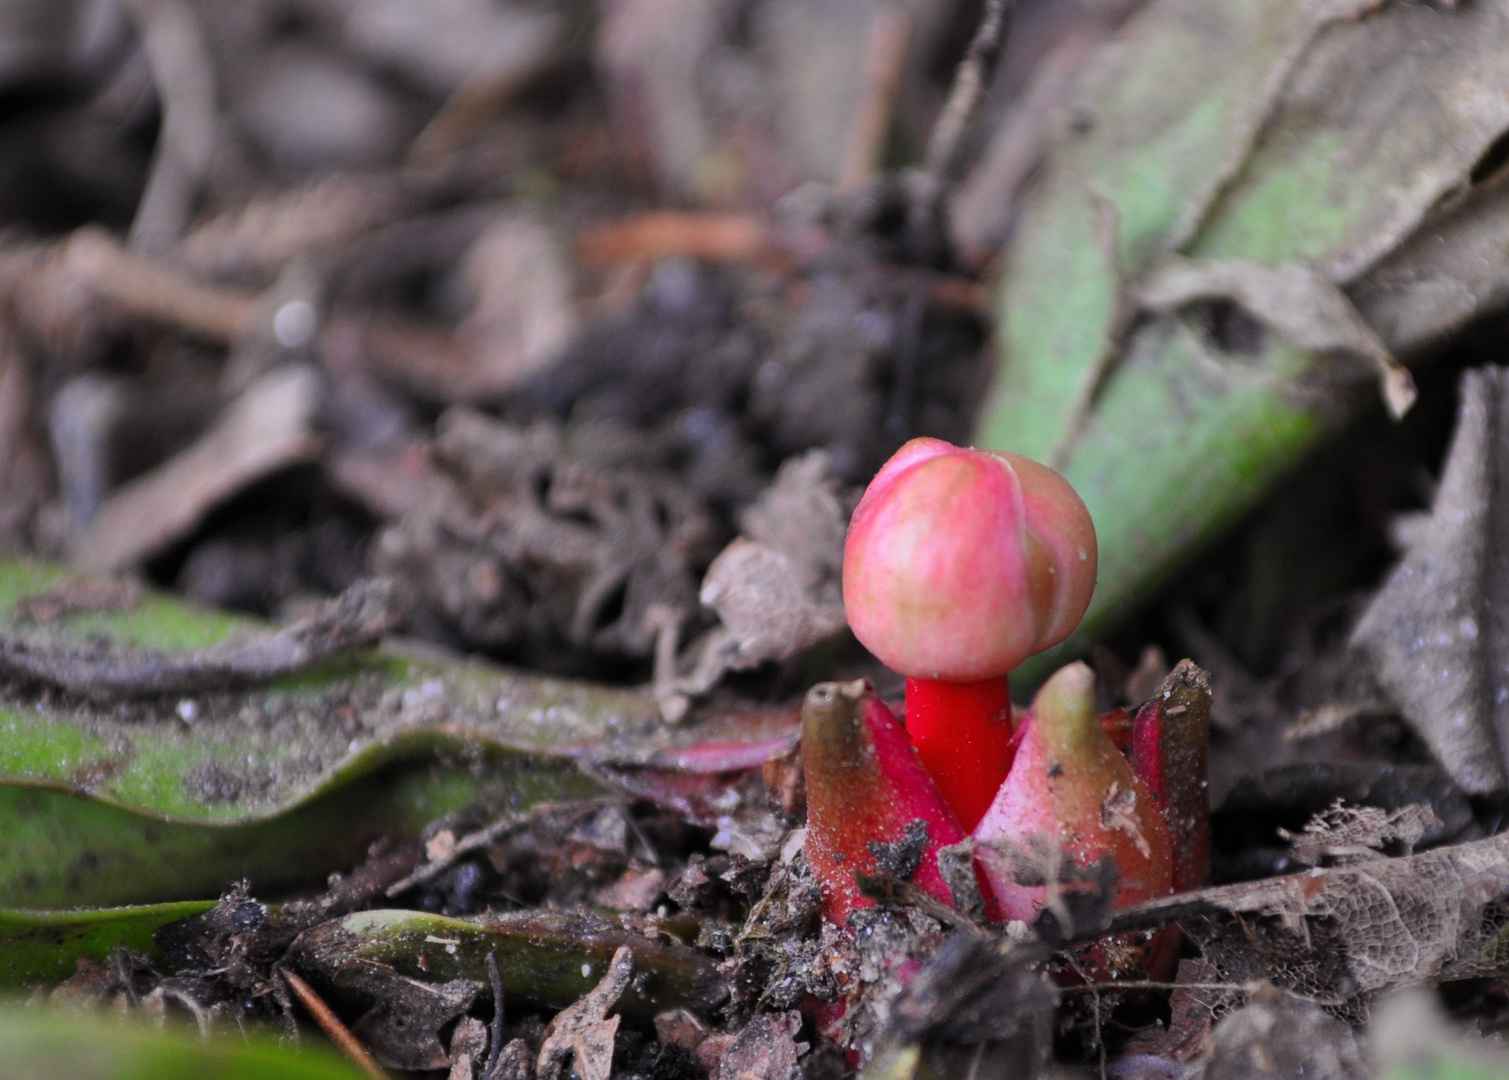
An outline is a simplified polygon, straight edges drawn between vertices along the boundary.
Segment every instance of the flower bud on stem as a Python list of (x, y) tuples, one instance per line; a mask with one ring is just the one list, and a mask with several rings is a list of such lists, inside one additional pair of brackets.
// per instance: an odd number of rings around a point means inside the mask
[(1095, 530), (1083, 503), (1064, 479), (1050, 469), (1018, 455), (965, 449), (924, 437), (905, 444), (877, 474), (854, 512), (845, 547), (843, 583), (846, 612), (853, 632), (881, 661), (908, 678), (906, 727), (921, 757), (966, 829), (974, 826), (1011, 768), (1008, 673), (1027, 656), (1065, 640), (1082, 617), (1094, 587), (1096, 556)]

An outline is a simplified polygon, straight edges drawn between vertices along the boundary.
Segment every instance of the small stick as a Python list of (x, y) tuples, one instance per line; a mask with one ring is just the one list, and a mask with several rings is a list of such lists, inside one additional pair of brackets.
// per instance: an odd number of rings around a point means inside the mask
[[(457, 840), (452, 848), (421, 866), (385, 890), (385, 895), (391, 898), (416, 885), (429, 881), (450, 866), (463, 855), (487, 846), (508, 832), (544, 815), (576, 804), (550, 802), (536, 805), (525, 814), (508, 814), (481, 829), (468, 834)], [(582, 810), (596, 809), (615, 800), (609, 799), (588, 801)]]
[(858, 190), (872, 174), (882, 153), (891, 121), (913, 27), (911, 12), (897, 7), (888, 7), (876, 17), (867, 43), (861, 97), (855, 112), (836, 187), (840, 194), (850, 194)]
[(980, 23), (957, 70), (949, 95), (931, 133), (926, 160), (926, 170), (938, 189), (946, 182), (956, 162), (964, 132), (983, 98), (1001, 52), (1015, 0), (986, 0)]
[(504, 1020), (503, 985), (495, 951), (490, 951), (487, 960), (487, 967), (490, 983), (494, 998), (494, 1011), (490, 1028), (491, 1043), (482, 1076), (484, 1080), (492, 1080), (495, 1067), (501, 1052)]
[(506, 815), (486, 827), (460, 838), (450, 850), (419, 867), (408, 875), (388, 887), (385, 891), (386, 897), (395, 897), (413, 886), (427, 882), (453, 864), (460, 856), (488, 845), (506, 833), (522, 824), (523, 819), (515, 815)]
[(278, 970), (284, 982), (327, 1036), (372, 1080), (388, 1080), (387, 1075), (363, 1045), (307, 982), (290, 969), (282, 968)]
[(1065, 993), (1143, 989), (1178, 990), (1208, 990), (1245, 993), (1250, 993), (1263, 984), (1259, 981), (1251, 981), (1242, 983), (1213, 981), (1187, 982), (1129, 979), (1101, 982), (1089, 982), (1059, 987), (1059, 991)]
[(578, 255), (587, 266), (605, 268), (624, 263), (650, 262), (669, 257), (684, 256), (712, 261), (766, 263), (782, 268), (791, 262), (770, 227), (751, 214), (732, 212), (699, 212), (656, 210), (585, 229), (578, 245)]
[(148, 179), (129, 233), (132, 248), (151, 253), (163, 252), (182, 235), (189, 222), (195, 200), (209, 171), (215, 143), (217, 113), (214, 68), (194, 6), (181, 0), (136, 0), (128, 5), (161, 103), (161, 130)]
[(546, 67), (547, 56), (542, 55), (541, 61), (502, 71), (487, 73), (464, 82), (441, 107), (410, 144), (408, 165), (421, 169), (438, 167), (467, 144)]
[(221, 343), (235, 342), (253, 326), (261, 310), (258, 298), (252, 293), (205, 284), (155, 258), (121, 248), (102, 231), (91, 229), (78, 231), (64, 248), (64, 267), (96, 295), (128, 313), (174, 325)]

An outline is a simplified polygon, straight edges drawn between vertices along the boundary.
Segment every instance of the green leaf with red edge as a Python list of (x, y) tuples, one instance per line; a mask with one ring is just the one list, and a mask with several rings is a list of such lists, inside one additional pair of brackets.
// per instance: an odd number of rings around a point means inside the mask
[[(45, 688), (0, 685), (0, 906), (24, 907), (80, 906), (212, 897), (243, 876), (261, 891), (313, 881), (354, 864), (376, 836), (413, 837), (426, 821), (473, 804), (498, 812), (539, 802), (601, 795), (604, 786), (583, 773), (580, 764), (634, 765), (710, 775), (753, 767), (792, 745), (797, 718), (774, 711), (729, 715), (678, 729), (666, 728), (648, 692), (532, 676), (411, 648), (387, 646), (351, 654), (268, 684), (175, 698), (98, 705)], [(61, 566), (0, 558), (0, 631), (35, 647), (180, 653), (224, 641), (229, 635), (267, 633), (265, 623), (213, 613), (146, 591), (124, 605), (61, 611), (39, 625), (37, 597), (65, 590), (73, 575)]]

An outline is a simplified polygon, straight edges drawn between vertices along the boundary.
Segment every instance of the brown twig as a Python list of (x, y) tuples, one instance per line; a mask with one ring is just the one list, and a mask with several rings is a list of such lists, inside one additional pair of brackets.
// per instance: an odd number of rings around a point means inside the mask
[(1035, 65), (1025, 86), (1014, 96), (1009, 109), (994, 125), (982, 154), (950, 197), (949, 225), (957, 251), (971, 266), (983, 266), (1005, 240), (1019, 192), (1041, 160), (1057, 109), (1107, 33), (1103, 30), (1085, 29), (1069, 34)]
[[(265, 297), (239, 289), (206, 284), (158, 259), (125, 249), (100, 230), (82, 229), (63, 248), (62, 275), (64, 282), (82, 285), (97, 298), (120, 312), (178, 328), (218, 344), (232, 345), (270, 322), (271, 312)], [(466, 388), (453, 392), (476, 362), (472, 345), (462, 336), (441, 328), (363, 312), (335, 311), (327, 317), (318, 348), (328, 366), (372, 370), (384, 378), (442, 398), (466, 395)]]
[(1262, 982), (1248, 982), (1242, 983), (1213, 981), (1199, 982), (1160, 981), (1136, 979), (1127, 979), (1102, 982), (1089, 982), (1060, 986), (1059, 991), (1065, 993), (1074, 993), (1145, 989), (1174, 990), (1211, 990), (1244, 993), (1253, 991)]
[(388, 1080), (386, 1073), (363, 1045), (309, 984), (289, 968), (280, 968), (278, 972), (286, 986), (290, 989), (324, 1033), (372, 1080)]
[(866, 50), (861, 96), (853, 118), (836, 186), (838, 193), (847, 194), (858, 191), (873, 173), (881, 157), (893, 115), (896, 98), (913, 29), (913, 18), (910, 11), (900, 5), (885, 7), (877, 16), (871, 28)]
[(652, 262), (671, 257), (687, 257), (719, 262), (769, 263), (780, 269), (792, 261), (768, 226), (748, 213), (706, 213), (658, 210), (588, 228), (578, 242), (578, 254), (583, 264), (598, 269), (627, 263)]
[(87, 287), (94, 294), (124, 312), (180, 327), (212, 340), (225, 343), (236, 341), (252, 327), (260, 312), (259, 297), (246, 292), (204, 284), (154, 258), (123, 249), (100, 230), (81, 230), (68, 241), (63, 256), (65, 272)]
[(464, 82), (444, 103), (411, 143), (407, 163), (414, 168), (435, 168), (463, 148), (528, 85), (545, 69), (552, 57), (547, 51), (533, 63), (485, 73)]
[(933, 128), (929, 141), (925, 169), (937, 188), (946, 183), (957, 161), (964, 134), (982, 99), (1002, 50), (1015, 0), (986, 0), (980, 23), (959, 65), (947, 100)]
[(216, 120), (214, 69), (193, 6), (180, 0), (136, 0), (128, 6), (134, 16), (161, 105), (162, 127), (148, 180), (131, 227), (131, 246), (147, 252), (163, 252), (182, 235), (189, 222), (195, 198), (209, 168), (214, 147)]
[(488, 846), (507, 833), (553, 812), (572, 807), (588, 811), (618, 800), (600, 799), (584, 803), (564, 803), (554, 802), (538, 804), (525, 813), (505, 815), (482, 829), (470, 833), (457, 840), (453, 846), (388, 887), (384, 892), (389, 898), (394, 897), (414, 886), (429, 881), (455, 863), (461, 856)]
[(449, 98), (413, 140), (408, 155), (408, 165), (418, 168), (434, 168), (465, 146), (528, 82), (533, 72), (525, 70), (492, 74), (466, 82)]

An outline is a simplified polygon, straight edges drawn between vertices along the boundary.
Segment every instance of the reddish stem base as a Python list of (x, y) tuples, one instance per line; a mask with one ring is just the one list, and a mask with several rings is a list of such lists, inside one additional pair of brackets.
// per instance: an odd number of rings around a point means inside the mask
[(1014, 754), (1011, 706), (1006, 676), (977, 682), (961, 683), (908, 678), (906, 682), (906, 712), (904, 724), (917, 755), (968, 833), (985, 814), (1010, 769)]

